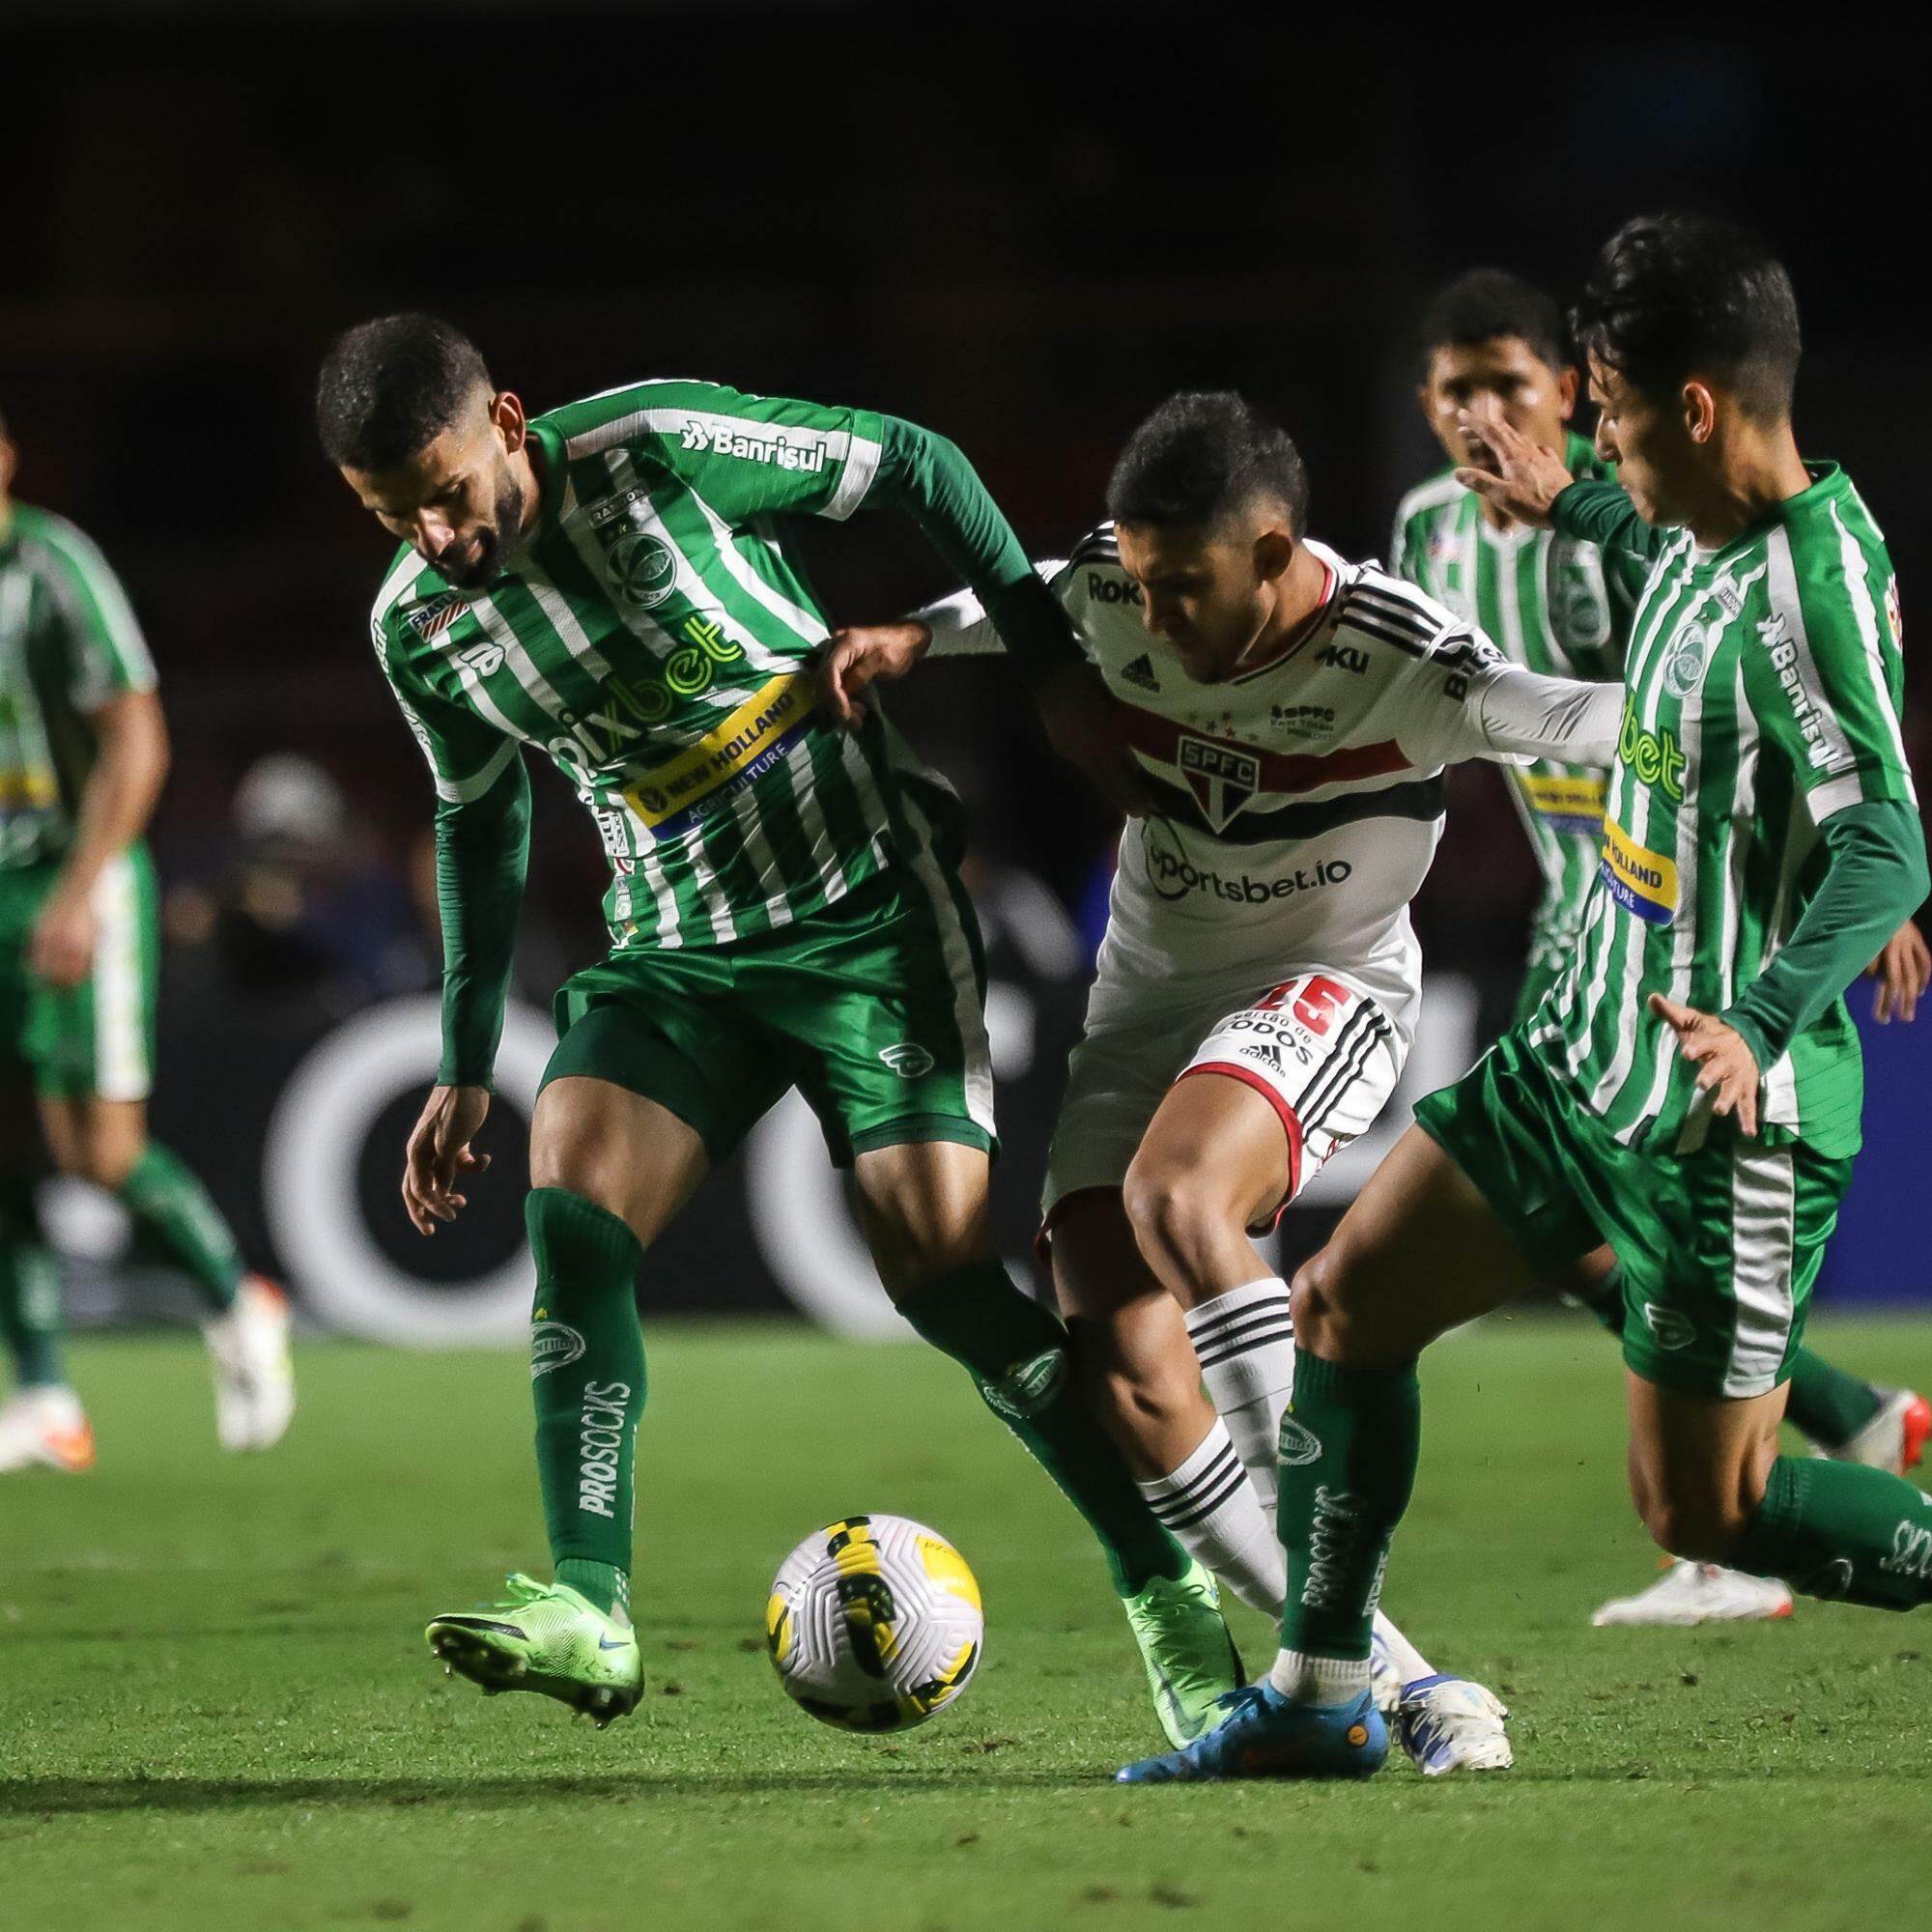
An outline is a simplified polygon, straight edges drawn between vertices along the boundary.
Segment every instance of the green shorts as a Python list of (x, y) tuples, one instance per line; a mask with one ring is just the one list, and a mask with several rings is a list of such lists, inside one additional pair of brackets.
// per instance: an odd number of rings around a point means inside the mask
[(985, 1026), (983, 952), (971, 903), (952, 867), (923, 853), (860, 884), (829, 907), (763, 935), (720, 947), (619, 952), (565, 982), (554, 1005), (559, 1041), (543, 1080), (582, 1075), (613, 1083), (661, 1103), (699, 1134), (714, 1164), (722, 1160), (788, 1089), (798, 1087), (819, 1119), (834, 1161), (844, 1167), (860, 1152), (899, 1144), (946, 1140), (995, 1151), (992, 1072)]
[(1803, 1335), (1809, 1297), (1851, 1172), (1850, 1160), (1823, 1157), (1802, 1142), (1769, 1145), (1725, 1132), (1690, 1155), (1663, 1155), (1628, 1149), (1557, 1080), (1515, 1028), (1459, 1082), (1421, 1100), (1416, 1122), (1463, 1168), (1531, 1262), (1552, 1271), (1608, 1240), (1621, 1265), (1625, 1293), (1624, 1354), (1631, 1371), (1655, 1384), (1741, 1399), (1764, 1393), (1784, 1380)]
[(0, 1063), (29, 1067), (35, 1091), (47, 1095), (90, 1095), (112, 1100), (143, 1100), (150, 1094), (155, 1058), (159, 949), (157, 890), (151, 857), (138, 843), (105, 866), (92, 899), (98, 923), (95, 958), (90, 976), (71, 988), (52, 988), (30, 972), (28, 952), (36, 921), (59, 875), (57, 864), (0, 868)]

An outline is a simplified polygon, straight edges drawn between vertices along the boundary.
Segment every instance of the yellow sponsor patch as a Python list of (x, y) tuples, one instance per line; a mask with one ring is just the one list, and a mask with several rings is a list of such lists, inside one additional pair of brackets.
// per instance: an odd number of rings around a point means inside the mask
[(45, 767), (0, 772), (0, 808), (45, 808), (57, 804), (59, 799), (58, 785), (54, 773)]
[(1531, 810), (1550, 823), (1553, 830), (1593, 837), (1602, 829), (1606, 804), (1606, 785), (1600, 778), (1520, 772), (1517, 780)]
[(1605, 820), (1601, 875), (1618, 904), (1649, 923), (1671, 923), (1678, 904), (1679, 879), (1674, 860), (1636, 843), (1612, 821)]
[(770, 767), (815, 707), (817, 694), (810, 673), (788, 671), (771, 679), (701, 739), (634, 781), (622, 794), (643, 824), (655, 830), (687, 811), (735, 780), (754, 778)]

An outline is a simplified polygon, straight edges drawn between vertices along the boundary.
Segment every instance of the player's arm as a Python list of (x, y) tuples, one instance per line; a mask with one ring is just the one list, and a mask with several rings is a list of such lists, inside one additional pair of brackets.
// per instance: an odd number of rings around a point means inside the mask
[(1606, 765), (1614, 761), (1623, 697), (1623, 686), (1555, 677), (1514, 665), (1483, 635), (1442, 613), (1447, 628), (1433, 641), (1429, 657), (1416, 663), (1404, 684), (1398, 739), (1411, 763), (1427, 768), (1480, 758), (1508, 762), (1544, 758), (1583, 765)]
[(74, 836), (31, 936), (30, 966), (39, 977), (59, 987), (78, 984), (91, 971), (97, 935), (92, 895), (104, 867), (146, 832), (169, 766), (168, 739), (151, 657), (122, 587), (98, 549), (78, 532), (63, 526), (48, 531), (47, 546), (53, 563), (49, 591), (60, 634), (70, 696), (96, 734), (95, 757), (76, 807)]
[(1561, 455), (1529, 440), (1498, 414), (1463, 412), (1458, 420), (1466, 435), (1486, 444), (1497, 469), (1457, 468), (1456, 480), (1520, 522), (1556, 529), (1560, 534), (1645, 561), (1657, 554), (1668, 540), (1667, 533), (1643, 522), (1620, 485), (1612, 482), (1575, 478)]
[[(823, 701), (840, 728), (853, 729), (866, 713), (865, 689), (874, 682), (898, 680), (927, 656), (998, 655), (1007, 649), (1002, 635), (976, 592), (968, 587), (927, 604), (901, 621), (875, 625), (843, 627), (831, 634), (816, 662)], [(1052, 591), (1064, 596), (1069, 566), (1064, 558), (1036, 562), (1032, 567)]]
[(411, 1222), (425, 1236), (468, 1204), (457, 1183), (465, 1174), (481, 1174), (490, 1160), (469, 1147), (487, 1116), (514, 954), (527, 863), (530, 796), (526, 769), (516, 743), (440, 695), (393, 662), (378, 624), (378, 647), (400, 705), (429, 762), (438, 796), (435, 823), (438, 896), (444, 953), (441, 1002), (442, 1054), (434, 1087), (408, 1143), (402, 1192)]
[(1884, 616), (1886, 584), (1863, 582), (1870, 564), (1863, 562), (1795, 582), (1796, 603), (1776, 611), (1763, 638), (1743, 654), (1745, 696), (1771, 754), (1784, 763), (1819, 832), (1825, 866), (1788, 939), (1770, 965), (1722, 1014), (1705, 1014), (1652, 996), (1651, 1006), (1678, 1031), (1686, 1057), (1700, 1064), (1699, 1086), (1716, 1089), (1718, 1114), (1735, 1110), (1745, 1132), (1756, 1132), (1758, 1086), (1763, 1074), (1899, 936), (1931, 889), (1923, 835), (1899, 726), (1900, 664)]

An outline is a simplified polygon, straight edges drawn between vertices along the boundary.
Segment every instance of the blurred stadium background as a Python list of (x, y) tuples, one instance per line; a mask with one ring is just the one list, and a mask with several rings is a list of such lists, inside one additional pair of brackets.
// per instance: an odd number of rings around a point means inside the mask
[[(1849, 41), (1730, 44), (1679, 28), (1575, 35), (1552, 16), (1433, 15), (1429, 37), (1370, 23), (1314, 41), (1241, 9), (922, 10), (833, 4), (470, 5), (443, 15), (319, 1), (244, 10), (153, 0), (12, 0), (6, 9), (0, 403), (21, 452), (20, 496), (65, 512), (100, 542), (130, 589), (159, 663), (177, 760), (155, 834), (169, 934), (156, 1126), (211, 1181), (257, 1264), (284, 1276), (315, 1324), (393, 1340), (483, 1340), (521, 1332), (520, 1114), (547, 1050), (550, 989), (600, 950), (598, 844), (564, 786), (545, 770), (492, 1176), (462, 1227), (428, 1245), (410, 1235), (394, 1194), (399, 1151), (435, 1056), (436, 933), (425, 774), (369, 657), (365, 615), (386, 548), (314, 450), (309, 382), (327, 337), (366, 314), (410, 305), (445, 311), (481, 342), (497, 377), (538, 410), (650, 373), (888, 408), (960, 441), (1037, 555), (1056, 554), (1095, 518), (1112, 454), (1141, 413), (1177, 385), (1236, 385), (1280, 415), (1307, 454), (1318, 533), (1352, 555), (1380, 554), (1397, 497), (1437, 461), (1411, 402), (1411, 319), (1435, 282), (1479, 262), (1519, 269), (1566, 297), (1609, 228), (1636, 210), (1686, 203), (1755, 220), (1795, 270), (1809, 340), (1799, 408), (1805, 447), (1848, 466), (1890, 536), (1911, 615), (1932, 561), (1923, 498), (1923, 319), (1906, 295), (1898, 197), (1918, 110), (1916, 74)], [(935, 666), (895, 700), (895, 715), (967, 795), (977, 838), (976, 895), (993, 936), (1005, 1132), (1000, 1208), (1009, 1252), (1025, 1251), (1041, 1151), (1103, 902), (1110, 833), (1102, 809), (1046, 755), (1017, 684), (999, 667)], [(781, 1109), (653, 1257), (648, 1293), (656, 1309), (800, 1311), (856, 1333), (889, 1322), (808, 1116)], [(1417, 911), (1433, 977), (1427, 1037), (1406, 1093), (1458, 1072), (1508, 1005), (1532, 889), (1529, 857), (1495, 773), (1458, 773), (1447, 842)], [(1914, 1224), (1932, 1020), (1871, 1054), (1868, 1144), (1820, 1299), (1932, 1303), (1932, 1257)], [(77, 1188), (54, 1203), (78, 1323), (188, 1311), (186, 1290), (154, 1268), (121, 1266), (114, 1210)], [(946, 586), (913, 530), (875, 519), (810, 539), (811, 562), (840, 615), (880, 618)], [(1312, 1246), (1374, 1156), (1361, 1148), (1288, 1221), (1290, 1257)], [(1932, 771), (1932, 696), (1918, 678), (1906, 726), (1920, 773)]]

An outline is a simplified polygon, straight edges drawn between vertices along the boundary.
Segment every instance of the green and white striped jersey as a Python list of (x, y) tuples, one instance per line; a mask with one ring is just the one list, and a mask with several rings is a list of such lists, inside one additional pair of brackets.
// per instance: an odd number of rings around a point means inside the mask
[[(1726, 1010), (1778, 954), (1817, 885), (1826, 857), (1818, 829), (1835, 812), (1865, 802), (1915, 800), (1899, 725), (1903, 676), (1896, 585), (1882, 535), (1843, 470), (1828, 464), (1809, 466), (1812, 485), (1722, 549), (1702, 554), (1687, 531), (1648, 529), (1618, 491), (1584, 485), (1557, 499), (1559, 528), (1651, 555), (1653, 568), (1632, 625), (1618, 758), (1610, 772), (1600, 872), (1577, 955), (1528, 1024), (1530, 1040), (1623, 1142), (1662, 1151), (1689, 1151), (1703, 1143), (1712, 1116), (1670, 1029), (1646, 1009), (1651, 991), (1713, 1013)], [(1840, 997), (1764, 1073), (1761, 1111), (1768, 1139), (1801, 1138), (1827, 1155), (1850, 1154), (1859, 1145), (1863, 1075), (1857, 1033)]]
[(1033, 583), (1023, 552), (952, 446), (890, 416), (750, 395), (702, 382), (649, 381), (569, 405), (530, 424), (543, 493), (537, 520), (496, 581), (479, 593), (455, 590), (410, 547), (399, 551), (372, 612), (375, 646), (448, 808), (483, 797), (528, 743), (554, 759), (596, 819), (614, 877), (604, 904), (614, 949), (710, 946), (769, 930), (819, 908), (925, 842), (922, 770), (877, 713), (858, 735), (841, 734), (820, 719), (807, 659), (829, 628), (814, 594), (788, 556), (775, 520), (787, 512), (843, 520), (871, 497), (907, 507), (950, 554), (988, 584)]
[[(1398, 508), (1390, 568), (1483, 632), (1513, 661), (1540, 673), (1603, 682), (1621, 681), (1631, 615), (1646, 571), (1642, 560), (1525, 525), (1499, 530), (1481, 514), (1480, 499), (1446, 469), (1407, 494)], [(1597, 876), (1607, 775), (1603, 769), (1542, 759), (1512, 769), (1513, 791), (1545, 885), (1531, 924), (1530, 968), (1556, 967), (1569, 958), (1582, 927), (1585, 903)], [(1614, 473), (1584, 437), (1570, 434), (1564, 459), (1577, 479), (1609, 480)]]
[(155, 689), (155, 668), (123, 588), (99, 549), (71, 524), (48, 512), (17, 503), (7, 506), (0, 535), (0, 867), (24, 867), (59, 858), (72, 837), (80, 795), (94, 762), (97, 740), (89, 716), (120, 692)]

